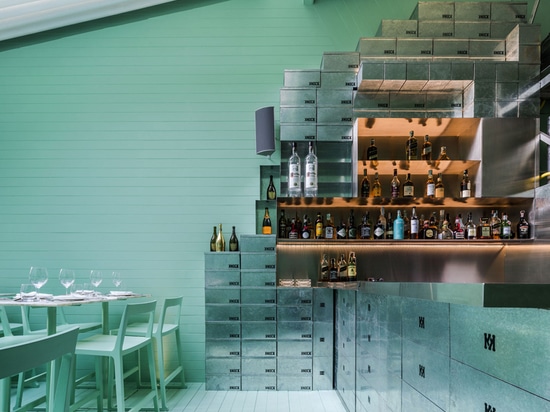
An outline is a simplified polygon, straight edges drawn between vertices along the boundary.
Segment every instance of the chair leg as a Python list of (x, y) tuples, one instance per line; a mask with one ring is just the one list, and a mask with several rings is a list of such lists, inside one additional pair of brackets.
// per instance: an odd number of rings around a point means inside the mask
[(180, 371), (181, 388), (187, 388), (186, 382), (185, 379), (185, 375), (183, 361), (182, 347), (180, 334), (179, 333), (179, 329), (175, 331), (176, 346), (177, 352), (177, 354), (178, 364), (181, 370)]
[(151, 389), (154, 393), (153, 397), (154, 409), (157, 412), (159, 412), (158, 392), (156, 382), (157, 380), (155, 368), (155, 364), (152, 346), (151, 342), (147, 347), (147, 351), (150, 377)]
[(159, 382), (159, 386), (161, 402), (163, 410), (167, 410), (166, 399), (166, 387), (164, 365), (164, 358), (163, 360), (164, 347), (163, 338), (162, 335), (158, 339), (154, 339), (157, 349), (158, 365), (159, 377), (158, 375)]
[(123, 361), (122, 356), (115, 356), (113, 359), (114, 366), (115, 382), (116, 395), (117, 411), (120, 412), (125, 412), (124, 385), (124, 380)]
[(98, 412), (102, 412), (103, 410), (104, 387), (104, 383), (103, 366), (104, 358), (98, 357), (95, 362), (95, 373), (96, 387), (99, 392), (97, 399), (97, 408)]

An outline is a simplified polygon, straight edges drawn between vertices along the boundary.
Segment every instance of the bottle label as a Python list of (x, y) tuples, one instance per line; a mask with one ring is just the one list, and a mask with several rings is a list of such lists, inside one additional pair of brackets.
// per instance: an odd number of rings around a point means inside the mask
[(291, 188), (295, 188), (295, 189), (300, 187), (300, 174), (299, 165), (295, 164), (290, 164), (289, 167), (289, 176), (288, 187)]
[(341, 227), (343, 228), (341, 228), (337, 231), (337, 235), (340, 239), (344, 239), (346, 236), (346, 232), (345, 228)]
[(310, 238), (310, 234), (309, 230), (306, 230), (302, 232), (302, 238), (304, 239), (308, 239)]
[(316, 226), (315, 233), (317, 238), (321, 238), (323, 235), (323, 224), (321, 223), (317, 223)]
[(350, 239), (354, 239), (356, 238), (357, 232), (355, 227), (351, 226), (348, 231), (348, 236)]
[(350, 281), (356, 280), (357, 277), (356, 266), (352, 265), (349, 265), (348, 268), (348, 277)]
[(298, 232), (295, 230), (291, 230), (289, 233), (289, 239), (298, 239)]
[(435, 191), (435, 197), (438, 198), (444, 198), (444, 188), (436, 188)]
[(520, 225), (518, 229), (518, 238), (525, 239), (529, 238), (529, 226), (527, 225)]
[(435, 183), (429, 183), (431, 184), (427, 184), (426, 189), (427, 187), (427, 196), (434, 196), (435, 194)]
[(306, 166), (305, 187), (305, 189), (316, 189), (317, 187), (317, 174), (316, 165), (312, 163), (307, 163)]
[(392, 185), (391, 190), (391, 196), (392, 198), (396, 198), (399, 197), (399, 186), (395, 185)]
[(411, 233), (414, 234), (418, 234), (419, 232), (419, 221), (415, 219), (411, 220)]
[(430, 146), (427, 146), (423, 147), (422, 155), (423, 154), (425, 156), (431, 153), (432, 151), (432, 147)]
[(471, 191), (468, 189), (465, 189), (461, 190), (461, 196), (462, 198), (466, 198), (471, 196)]
[(475, 227), (470, 227), (469, 229), (468, 227), (467, 233), (468, 239), (475, 239), (476, 237), (476, 231)]
[(382, 238), (384, 234), (384, 229), (380, 228), (382, 227), (377, 227), (376, 229), (375, 227), (374, 236), (377, 238)]
[(403, 191), (404, 198), (405, 197), (413, 197), (414, 195), (414, 186), (404, 186)]
[(330, 271), (330, 281), (338, 281), (338, 270), (335, 268), (331, 268)]
[(325, 238), (330, 239), (332, 239), (334, 235), (334, 228), (329, 226), (325, 228)]
[(503, 237), (507, 237), (507, 238), (511, 236), (511, 227), (509, 226), (503, 226), (502, 229), (502, 233)]
[(370, 239), (371, 234), (371, 230), (370, 226), (366, 225), (361, 227), (361, 238), (366, 239)]

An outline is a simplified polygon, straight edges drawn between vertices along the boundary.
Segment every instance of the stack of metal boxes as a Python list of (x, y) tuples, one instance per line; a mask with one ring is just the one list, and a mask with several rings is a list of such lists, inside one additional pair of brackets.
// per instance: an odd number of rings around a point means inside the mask
[(376, 37), (359, 39), (357, 50), (360, 54), (361, 64), (358, 75), (358, 91), (354, 103), (354, 113), (356, 117), (403, 117), (409, 118), (444, 117), (538, 117), (540, 58), (540, 26), (527, 24), (527, 2), (419, 2), (410, 20), (383, 20)]
[(205, 331), (206, 339), (205, 350), (206, 366), (205, 370), (206, 376), (206, 390), (241, 390), (241, 304), (240, 306), (241, 292), (240, 252), (206, 252), (205, 257)]
[(242, 333), (242, 390), (276, 390), (277, 386), (277, 300), (276, 277), (276, 235), (243, 235), (240, 240), (241, 254), (241, 311)]
[(333, 363), (334, 355), (334, 293), (332, 289), (328, 288), (313, 288), (313, 387), (314, 390), (329, 390), (333, 389), (333, 377), (334, 367)]
[(337, 356), (335, 360), (336, 382), (336, 387), (342, 400), (351, 410), (355, 410), (356, 382), (356, 290), (336, 290), (336, 345)]

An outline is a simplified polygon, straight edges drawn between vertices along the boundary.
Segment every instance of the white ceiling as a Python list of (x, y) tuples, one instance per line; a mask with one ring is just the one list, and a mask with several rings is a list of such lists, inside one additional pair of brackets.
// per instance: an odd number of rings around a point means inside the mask
[(101, 18), (170, 2), (175, 0), (0, 0), (0, 41), (36, 33), (57, 28)]

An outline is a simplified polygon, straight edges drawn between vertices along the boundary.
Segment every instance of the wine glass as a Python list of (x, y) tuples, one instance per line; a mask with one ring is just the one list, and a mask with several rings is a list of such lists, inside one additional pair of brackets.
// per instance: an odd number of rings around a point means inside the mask
[(112, 279), (113, 283), (117, 289), (122, 283), (122, 281), (121, 276), (119, 272), (113, 272), (112, 275)]
[(29, 277), (30, 283), (35, 286), (37, 293), (38, 297), (40, 288), (46, 284), (48, 280), (48, 273), (46, 267), (36, 267), (34, 266), (30, 268)]
[[(97, 289), (102, 282), (102, 275), (101, 271), (97, 270), (91, 270), (90, 275), (90, 281), (93, 286)], [(94, 291), (95, 294), (98, 294), (97, 291)]]
[(59, 277), (61, 284), (65, 287), (67, 296), (69, 293), (69, 289), (74, 282), (75, 280), (75, 275), (73, 270), (68, 269), (64, 269), (62, 268), (59, 273)]

